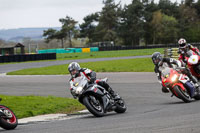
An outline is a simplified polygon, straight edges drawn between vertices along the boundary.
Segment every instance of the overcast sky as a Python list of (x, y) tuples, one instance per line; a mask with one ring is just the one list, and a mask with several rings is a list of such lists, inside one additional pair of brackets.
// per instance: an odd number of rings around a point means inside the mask
[[(60, 27), (61, 23), (59, 21), (60, 18), (65, 18), (66, 14), (67, 15), (71, 17), (80, 23), (82, 23), (85, 16), (98, 11), (101, 11), (102, 7), (103, 7), (102, 0), (0, 0), (0, 29), (22, 28), (31, 27)], [(132, 0), (121, 0), (121, 4), (130, 4)], [(120, 0), (116, 0), (114, 1), (119, 2)]]

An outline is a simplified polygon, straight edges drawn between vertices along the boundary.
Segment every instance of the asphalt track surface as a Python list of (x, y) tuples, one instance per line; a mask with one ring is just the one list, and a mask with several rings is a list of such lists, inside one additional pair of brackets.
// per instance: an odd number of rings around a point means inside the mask
[(57, 65), (68, 64), (74, 61), (77, 62), (81, 63), (85, 62), (89, 62), (106, 61), (112, 60), (127, 59), (144, 58), (148, 58), (152, 56), (150, 55), (147, 55), (143, 56), (136, 56), (120, 57), (103, 58), (88, 59), (84, 59), (70, 60), (64, 60), (50, 61), (34, 62), (24, 63), (10, 64), (0, 65), (0, 73), (5, 73), (18, 70), (22, 69), (31, 68), (45, 67), (48, 66)]
[[(123, 72), (121, 73), (97, 73), (98, 78), (108, 77), (109, 79), (108, 83), (125, 99), (128, 109), (126, 113), (122, 114), (117, 114), (113, 112), (109, 113), (105, 116), (100, 118), (95, 117), (89, 113), (84, 115), (80, 115), (76, 117), (72, 117), (71, 119), (50, 121), (51, 122), (40, 122), (22, 125), (19, 125), (14, 131), (6, 131), (0, 128), (0, 132), (13, 133), (200, 133), (200, 101), (194, 101), (190, 103), (184, 103), (180, 100), (174, 97), (170, 98), (170, 94), (163, 94), (161, 91), (161, 87), (157, 81), (155, 73), (138, 73), (134, 72), (130, 73)], [(69, 74), (64, 76), (4, 76), (0, 77), (0, 88), (1, 94), (16, 95), (40, 95), (44, 96), (51, 95), (63, 97), (71, 97), (69, 90), (68, 91), (69, 85), (67, 82), (69, 78)]]

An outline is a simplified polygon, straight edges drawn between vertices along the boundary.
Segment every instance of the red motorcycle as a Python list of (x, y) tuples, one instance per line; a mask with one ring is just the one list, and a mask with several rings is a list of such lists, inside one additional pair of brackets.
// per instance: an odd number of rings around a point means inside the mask
[(167, 88), (171, 91), (173, 97), (174, 95), (178, 98), (182, 100), (187, 103), (192, 101), (192, 97), (193, 98), (197, 100), (200, 100), (200, 94), (197, 94), (195, 95), (196, 88), (195, 88), (193, 83), (189, 78), (187, 75), (181, 73), (178, 69), (182, 69), (181, 68), (177, 68), (176, 70), (172, 68), (166, 67), (162, 70), (161, 75), (162, 81), (162, 85)]
[[(17, 127), (18, 123), (18, 122), (17, 118), (12, 110), (7, 107), (3, 105), (0, 105), (0, 127), (1, 127), (7, 130), (15, 129)], [(0, 101), (2, 100), (0, 97)]]
[(189, 68), (192, 74), (193, 75), (199, 79), (200, 79), (200, 55), (197, 53), (191, 50), (190, 50), (187, 52), (186, 53), (185, 59), (187, 60), (188, 69)]

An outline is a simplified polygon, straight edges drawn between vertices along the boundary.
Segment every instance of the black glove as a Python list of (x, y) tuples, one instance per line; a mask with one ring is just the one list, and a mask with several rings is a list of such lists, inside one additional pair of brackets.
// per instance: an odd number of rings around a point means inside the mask
[(96, 80), (96, 72), (92, 71), (90, 74), (90, 83), (94, 83)]
[(191, 44), (187, 44), (188, 48), (192, 48), (192, 45)]
[(96, 78), (91, 78), (89, 82), (87, 83), (92, 84), (96, 81)]

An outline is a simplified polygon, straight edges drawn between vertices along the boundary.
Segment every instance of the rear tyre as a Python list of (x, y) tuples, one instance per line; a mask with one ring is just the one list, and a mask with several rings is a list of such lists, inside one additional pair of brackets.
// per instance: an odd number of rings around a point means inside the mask
[(18, 123), (17, 117), (16, 116), (12, 110), (7, 107), (3, 105), (0, 105), (0, 107), (3, 112), (3, 114), (7, 115), (5, 116), (1, 116), (0, 119), (0, 123), (1, 127), (7, 130), (15, 129), (17, 127)]
[[(90, 96), (85, 96), (83, 99), (83, 103), (86, 107), (93, 115), (97, 117), (101, 117), (104, 116), (104, 110), (102, 105), (100, 101), (100, 100), (93, 96), (88, 97)], [(96, 102), (94, 102), (91, 98), (91, 97), (95, 98)]]
[(192, 100), (186, 89), (185, 90), (185, 91), (180, 88), (182, 87), (178, 86), (174, 86), (173, 90), (174, 90), (177, 95), (177, 97), (181, 99), (186, 103), (188, 103), (192, 101)]

